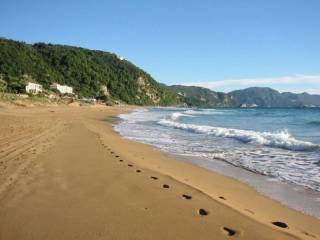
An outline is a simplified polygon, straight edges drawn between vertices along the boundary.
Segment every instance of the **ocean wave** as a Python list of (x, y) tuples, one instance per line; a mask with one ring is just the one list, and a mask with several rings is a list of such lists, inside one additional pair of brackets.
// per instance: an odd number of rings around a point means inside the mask
[(124, 121), (128, 123), (134, 124), (135, 123), (144, 122), (157, 121), (163, 117), (163, 114), (159, 112), (160, 113), (151, 112), (150, 109), (146, 108), (141, 108), (131, 112), (118, 115), (119, 118)]
[(193, 115), (188, 115), (181, 112), (175, 112), (171, 114), (170, 118), (175, 121), (176, 119), (177, 121), (180, 117), (184, 116), (189, 117)]
[(176, 122), (172, 120), (166, 119), (162, 119), (157, 123), (163, 126), (171, 127), (197, 133), (207, 134), (212, 135), (218, 137), (222, 137), (235, 139), (244, 143), (250, 143), (262, 145), (270, 147), (274, 147), (281, 148), (289, 150), (300, 151), (312, 150), (320, 148), (320, 146), (316, 144), (295, 139), (287, 130), (271, 133), (273, 132), (258, 132), (250, 130), (246, 130), (227, 128), (217, 127), (202, 125), (187, 124), (183, 123)]
[(180, 112), (175, 112), (170, 115), (171, 120), (175, 121), (179, 119), (181, 117), (194, 117), (194, 115), (207, 115), (220, 114), (224, 114), (224, 112), (220, 111), (218, 111), (210, 109), (211, 110), (187, 110)]

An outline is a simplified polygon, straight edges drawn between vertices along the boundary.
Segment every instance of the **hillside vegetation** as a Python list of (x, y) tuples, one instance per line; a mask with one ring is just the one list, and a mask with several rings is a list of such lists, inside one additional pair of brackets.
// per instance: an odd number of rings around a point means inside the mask
[[(73, 87), (76, 94), (80, 97), (98, 97), (103, 95), (107, 95), (114, 100), (120, 100), (129, 104), (148, 105), (170, 105), (178, 103), (178, 99), (170, 92), (163, 87), (157, 82), (147, 73), (128, 61), (120, 58), (116, 55), (111, 53), (68, 46), (39, 43), (32, 45), (24, 43), (0, 38), (0, 88), (5, 91), (10, 92), (22, 92), (26, 83), (30, 81), (42, 84), (47, 90), (51, 84), (55, 82), (68, 85)], [(109, 93), (100, 90), (104, 87)]]
[(273, 89), (254, 87), (227, 93), (217, 92), (201, 87), (176, 85), (168, 86), (158, 83), (147, 73), (130, 62), (112, 53), (69, 46), (39, 43), (32, 45), (21, 42), (0, 38), (0, 92), (19, 93), (24, 92), (26, 82), (35, 82), (41, 84), (47, 90), (52, 83), (57, 83), (71, 86), (79, 97), (94, 97), (109, 101), (119, 100), (128, 104), (147, 105), (157, 105), (166, 106), (170, 105), (207, 108), (220, 107), (237, 107), (244, 106), (267, 107), (309, 107), (320, 106), (320, 96), (306, 93), (296, 94), (287, 92), (281, 93)]

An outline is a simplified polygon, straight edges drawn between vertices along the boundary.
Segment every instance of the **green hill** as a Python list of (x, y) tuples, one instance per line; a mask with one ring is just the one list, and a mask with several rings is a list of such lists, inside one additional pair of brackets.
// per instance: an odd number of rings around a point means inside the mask
[(46, 88), (53, 83), (65, 84), (73, 87), (76, 94), (80, 97), (98, 97), (102, 95), (101, 88), (106, 86), (112, 100), (120, 100), (129, 104), (148, 105), (170, 105), (179, 103), (177, 97), (154, 80), (150, 75), (127, 60), (121, 59), (116, 55), (111, 53), (68, 46), (39, 43), (31, 45), (21, 42), (0, 38), (0, 87), (6, 91), (11, 92), (23, 92), (24, 86), (26, 82), (31, 81), (42, 84)]
[(253, 105), (259, 107), (289, 107), (320, 106), (320, 96), (307, 94), (281, 93), (273, 89), (255, 87), (233, 91), (229, 93), (216, 92), (206, 88), (180, 85), (166, 86), (157, 82), (147, 73), (130, 62), (112, 53), (69, 46), (39, 43), (32, 45), (21, 42), (0, 38), (0, 91), (16, 93), (24, 92), (25, 84), (29, 82), (41, 83), (46, 90), (53, 83), (64, 84), (73, 87), (75, 93), (80, 97), (94, 97), (109, 100), (119, 100), (128, 104), (147, 105), (180, 105), (191, 107), (238, 107), (242, 105)]

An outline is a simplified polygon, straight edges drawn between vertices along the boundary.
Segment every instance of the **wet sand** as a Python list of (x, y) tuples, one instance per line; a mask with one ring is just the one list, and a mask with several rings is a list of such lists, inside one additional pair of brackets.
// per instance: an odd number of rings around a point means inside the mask
[(225, 176), (228, 176), (247, 184), (263, 195), (275, 200), (288, 207), (320, 219), (320, 192), (305, 188), (305, 187), (282, 181), (244, 168), (233, 165), (222, 159), (216, 159), (209, 161), (205, 158), (193, 156), (185, 156), (181, 155), (171, 154), (173, 158), (181, 160), (221, 174)]
[(127, 110), (127, 108), (113, 107), (65, 107), (61, 106), (22, 108), (24, 107), (1, 106), (0, 114), (0, 239), (128, 239), (227, 239), (231, 238), (254, 239), (320, 239), (320, 221), (316, 219), (285, 207), (278, 203), (261, 195), (246, 185), (235, 180), (184, 162), (176, 160), (146, 145), (123, 139), (113, 131), (110, 123), (106, 119)]

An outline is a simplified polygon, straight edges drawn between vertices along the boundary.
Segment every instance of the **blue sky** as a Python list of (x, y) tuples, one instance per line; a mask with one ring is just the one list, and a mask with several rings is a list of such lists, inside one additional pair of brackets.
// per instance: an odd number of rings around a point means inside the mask
[(218, 1), (212, 0), (157, 0), (88, 1), (80, 0), (76, 1), (0, 0), (1, 11), (0, 18), (0, 36), (29, 43), (46, 42), (73, 45), (94, 49), (104, 50), (117, 53), (149, 72), (156, 80), (168, 84), (180, 84), (204, 86), (216, 90), (225, 91), (252, 86), (268, 86), (283, 91), (287, 91), (320, 93), (320, 0), (222, 0)]

